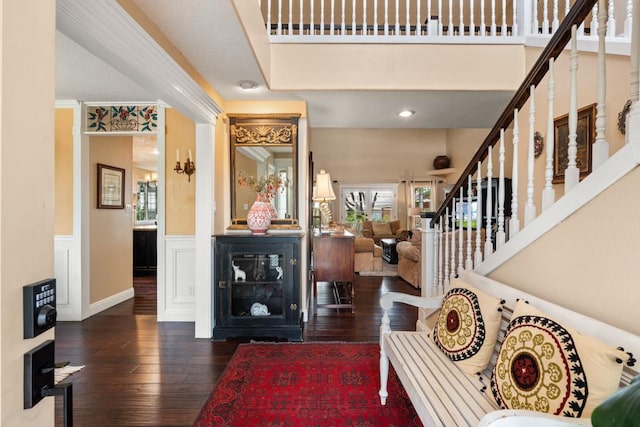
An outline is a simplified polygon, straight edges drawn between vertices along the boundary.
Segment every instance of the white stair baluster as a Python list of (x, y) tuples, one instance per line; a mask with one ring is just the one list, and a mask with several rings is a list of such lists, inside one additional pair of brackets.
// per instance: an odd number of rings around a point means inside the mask
[(606, 15), (603, 10), (607, 0), (599, 0), (600, 8), (601, 12), (598, 15), (599, 26), (598, 31), (598, 64), (597, 87), (597, 111), (595, 121), (596, 135), (595, 142), (593, 145), (592, 170), (596, 170), (601, 165), (609, 158), (609, 144), (606, 139), (605, 133), (606, 129), (606, 68), (605, 35), (607, 28)]
[(624, 31), (623, 36), (626, 37), (631, 37), (632, 30), (633, 12), (633, 0), (627, 0), (624, 27)]
[(335, 26), (335, 0), (331, 0), (331, 4), (330, 23), (329, 34), (334, 36)]
[(550, 31), (549, 25), (548, 12), (549, 14), (548, 5), (548, 0), (542, 0), (543, 2), (543, 11), (542, 30), (542, 34), (546, 34), (545, 35), (549, 34), (549, 29)]
[(444, 261), (443, 250), (443, 225), (441, 220), (438, 224), (438, 240), (437, 238), (438, 246), (438, 260), (437, 264), (438, 268), (437, 267), (438, 275), (437, 282), (438, 286), (437, 290), (439, 295), (443, 294), (442, 290), (444, 289), (443, 284), (443, 265)]
[(466, 250), (465, 269), (468, 270), (473, 270), (472, 247), (472, 207), (473, 198), (472, 191), (472, 175), (468, 175), (467, 201), (467, 209), (468, 215), (467, 228), (467, 239)]
[(590, 24), (590, 35), (591, 37), (595, 37), (597, 35), (598, 31), (598, 3), (597, 3), (593, 6), (591, 14), (592, 18)]
[(527, 161), (528, 162), (527, 175), (527, 201), (524, 214), (525, 214), (525, 227), (536, 218), (536, 209), (534, 203), (534, 153), (535, 123), (535, 85), (530, 85), (530, 95), (529, 100), (530, 104), (529, 125), (529, 135)]
[(303, 9), (304, 1), (300, 1), (299, 4), (299, 25), (298, 34), (300, 35), (304, 35), (304, 31), (303, 14)]
[(289, 0), (289, 5), (288, 24), (288, 33), (289, 35), (293, 35), (293, 0)]
[(444, 242), (444, 288), (448, 288), (450, 282), (449, 263), (449, 223), (450, 219), (449, 214), (449, 207), (445, 208), (444, 227), (445, 235)]
[[(579, 171), (576, 164), (577, 148), (577, 80), (578, 61), (576, 25), (572, 25), (572, 31), (570, 61), (570, 101), (568, 121), (568, 148), (567, 152), (568, 164), (565, 173), (565, 196), (579, 181)], [(555, 141), (558, 145), (566, 142), (560, 141)]]
[(459, 225), (458, 232), (459, 230), (458, 237), (459, 238), (458, 245), (458, 267), (457, 272), (459, 276), (464, 270), (464, 254), (463, 252), (464, 248), (463, 235), (464, 217), (465, 211), (463, 205), (464, 200), (463, 189), (462, 185), (460, 188), (460, 198), (459, 196), (460, 204), (460, 211), (461, 209), (460, 215), (461, 221)]
[[(420, 0), (417, 0), (416, 11), (416, 29), (414, 35), (418, 36), (422, 35), (421, 16), (421, 4)], [(426, 21), (427, 23), (428, 21), (428, 17)], [(429, 4), (428, 6), (430, 6), (430, 1)]]
[(570, 9), (570, 0), (565, 0), (565, 18), (568, 13)]
[(555, 83), (554, 60), (552, 56), (549, 61), (548, 82), (548, 108), (547, 131), (546, 151), (545, 174), (545, 186), (542, 195), (542, 210), (543, 212), (555, 203), (555, 191), (552, 184), (553, 172), (555, 130), (554, 123), (554, 111)]
[(460, 14), (459, 19), (458, 36), (464, 36), (465, 32), (464, 31), (464, 2), (463, 0), (459, 0), (459, 10)]
[(439, 252), (438, 247), (438, 243), (439, 239), (437, 235), (438, 231), (438, 226), (432, 222), (432, 219), (430, 219), (428, 225), (429, 228), (433, 224), (433, 231), (436, 235), (434, 237), (432, 241), (432, 253), (434, 257), (433, 264), (431, 265), (432, 277), (432, 281), (433, 285), (432, 288), (435, 293), (432, 295), (441, 295), (438, 292), (439, 287), (438, 284), (438, 267), (439, 263), (438, 256)]
[(282, 0), (278, 0), (278, 20), (276, 34), (278, 35), (282, 35)]
[(512, 28), (511, 35), (513, 36), (517, 36), (519, 35), (518, 26), (518, 19), (517, 12), (518, 8), (517, 7), (513, 7)]
[(486, 20), (485, 13), (485, 0), (480, 0), (480, 5), (481, 9), (480, 14), (481, 12), (480, 32), (479, 31), (480, 36), (485, 36), (486, 34), (486, 27), (485, 20)]
[(553, 11), (552, 30), (552, 34), (555, 33), (559, 26), (558, 11), (558, 4), (559, 0), (554, 0), (553, 5)]
[(325, 31), (325, 10), (324, 6), (325, 2), (326, 1), (322, 0), (320, 2), (321, 13), (320, 22), (320, 35), (324, 35)]
[(395, 35), (400, 35), (400, 17), (399, 12), (400, 14), (399, 5), (399, 0), (396, 0), (395, 5)]
[(495, 0), (491, 0), (491, 36), (495, 37), (497, 32), (496, 17), (496, 9)]
[(448, 35), (450, 36), (454, 35), (454, 31), (453, 14), (453, 0), (449, 0), (449, 16), (448, 31)]
[(502, 15), (501, 36), (503, 37), (507, 36), (507, 29), (506, 10), (507, 6), (506, 4), (506, 0), (502, 0)]
[[(608, 13), (607, 27), (608, 27), (606, 34), (607, 37), (615, 37), (616, 33), (615, 5), (615, 1), (611, 0), (608, 5), (609, 6)], [(606, 4), (606, 2), (603, 2), (600, 7), (603, 8)]]
[(506, 240), (504, 211), (505, 203), (505, 172), (504, 168), (505, 164), (505, 150), (504, 135), (505, 131), (503, 127), (500, 131), (499, 160), (499, 170), (498, 193), (497, 231), (496, 234), (496, 248), (500, 248), (504, 244)]
[(357, 14), (356, 7), (356, 0), (352, 0), (352, 20), (351, 31), (351, 35), (356, 35), (357, 33), (357, 27), (356, 18)]
[[(406, 8), (405, 27), (405, 35), (407, 36), (411, 35), (410, 24), (411, 24), (410, 19), (410, 0), (406, 0)], [(417, 32), (417, 28), (416, 26), (416, 30)]]
[(469, 0), (469, 13), (470, 11), (469, 20), (469, 36), (475, 36), (475, 26), (474, 5), (474, 0)]
[(519, 138), (518, 115), (518, 109), (514, 109), (513, 134), (513, 146), (512, 183), (511, 218), (509, 224), (509, 229), (510, 239), (514, 237), (519, 232), (520, 228), (518, 213), (518, 152)]
[[(443, 24), (444, 18), (442, 10), (442, 0), (438, 0), (438, 35), (444, 35), (443, 32)], [(429, 15), (428, 19), (431, 19), (431, 16)]]
[(455, 197), (453, 200), (452, 214), (451, 223), (452, 224), (451, 231), (451, 268), (450, 277), (451, 281), (457, 277), (456, 272), (456, 237), (457, 239), (456, 230), (456, 225), (457, 207), (455, 201)]
[(475, 246), (474, 263), (476, 267), (481, 263), (483, 258), (482, 249), (482, 245), (481, 230), (483, 214), (483, 204), (481, 187), (482, 183), (481, 168), (481, 162), (479, 161), (477, 165), (477, 182), (476, 180), (477, 197), (476, 206), (477, 204), (476, 237)]
[(373, 33), (374, 35), (378, 35), (378, 3), (376, 0), (374, 3), (374, 10), (373, 29)]
[(310, 35), (314, 35), (316, 34), (315, 27), (315, 18), (314, 14), (315, 6), (315, 0), (311, 0), (310, 7), (310, 26), (309, 33)]
[(531, 30), (532, 34), (539, 34), (538, 10), (538, 5), (537, 0), (533, 2), (532, 3), (533, 12), (532, 15), (532, 25)]
[(344, 36), (345, 34), (346, 36), (346, 15), (345, 4), (345, 0), (342, 0), (341, 5), (341, 32), (340, 34)]
[(269, 35), (271, 35), (271, 31), (272, 31), (271, 27), (272, 1), (270, 0), (268, 0), (267, 7), (267, 25), (266, 23), (267, 33)]
[(388, 1), (390, 0), (385, 0), (384, 3), (384, 9), (385, 7), (384, 16), (384, 34), (386, 37), (389, 33), (389, 24), (388, 5)]
[(366, 36), (368, 33), (367, 13), (367, 1), (363, 2), (362, 21), (362, 27), (361, 34)]
[[(492, 147), (488, 146), (487, 167), (487, 195), (485, 204), (486, 216), (485, 239), (484, 258), (486, 259), (493, 253), (492, 232), (492, 224), (491, 220), (493, 215), (493, 207), (492, 186), (493, 170)], [(483, 221), (480, 216), (477, 221)], [(479, 193), (482, 189), (478, 189)]]

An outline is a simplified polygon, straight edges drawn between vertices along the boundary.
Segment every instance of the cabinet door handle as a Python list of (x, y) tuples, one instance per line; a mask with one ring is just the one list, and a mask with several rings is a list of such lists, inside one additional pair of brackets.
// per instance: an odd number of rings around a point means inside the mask
[(291, 263), (289, 264), (293, 266), (297, 265), (297, 259), (292, 258), (289, 262)]
[(226, 289), (227, 285), (227, 282), (225, 281), (219, 281), (219, 288), (224, 289)]
[(297, 304), (293, 303), (290, 306), (290, 310), (292, 311), (296, 311), (298, 307)]

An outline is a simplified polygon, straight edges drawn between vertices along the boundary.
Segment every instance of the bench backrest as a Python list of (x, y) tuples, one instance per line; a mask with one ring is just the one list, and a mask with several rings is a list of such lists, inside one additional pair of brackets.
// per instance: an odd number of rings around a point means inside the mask
[[(523, 299), (542, 311), (552, 316), (562, 323), (575, 329), (582, 334), (596, 338), (606, 344), (616, 347), (622, 347), (627, 352), (632, 353), (634, 358), (640, 357), (640, 337), (610, 325), (562, 307), (478, 274), (471, 271), (466, 271), (460, 276), (463, 281), (474, 286), (485, 293), (504, 299), (505, 303), (503, 308), (501, 325), (497, 343), (490, 363), (484, 374), (490, 377), (494, 365), (508, 325), (517, 301)], [(633, 378), (640, 373), (640, 368), (637, 364), (631, 367), (625, 365), (621, 379), (621, 385), (628, 385)]]

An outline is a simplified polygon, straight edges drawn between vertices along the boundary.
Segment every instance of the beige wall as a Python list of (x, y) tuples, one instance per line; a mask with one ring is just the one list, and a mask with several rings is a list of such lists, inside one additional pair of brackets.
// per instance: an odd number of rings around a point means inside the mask
[[(166, 235), (195, 235), (195, 182), (198, 178), (198, 162), (196, 158), (195, 141), (195, 123), (175, 109), (166, 109), (166, 129), (165, 150), (166, 154), (165, 167), (165, 201), (165, 223)], [(173, 170), (176, 165), (176, 152), (179, 148), (181, 167), (188, 157), (188, 150), (191, 150), (196, 169), (189, 182), (186, 174), (178, 174)]]
[(133, 255), (132, 248), (133, 243), (132, 230), (132, 213), (124, 209), (97, 209), (97, 163), (125, 169), (125, 205), (132, 203), (131, 181), (132, 177), (132, 138), (128, 136), (91, 136), (90, 141), (90, 219), (90, 302), (94, 303), (131, 288), (133, 275), (132, 266)]
[(640, 252), (640, 224), (637, 214), (640, 210), (640, 200), (637, 196), (640, 179), (640, 167), (636, 169), (516, 256), (506, 264), (490, 274), (492, 278), (616, 326), (635, 334), (640, 334), (640, 324), (638, 320), (638, 308), (640, 304), (640, 289), (637, 284), (640, 273), (640, 264), (637, 257)]
[(23, 409), (23, 354), (55, 336), (53, 328), (36, 338), (23, 339), (22, 289), (24, 285), (53, 276), (54, 196), (55, 153), (54, 146), (55, 40), (55, 1), (38, 1), (28, 2), (0, 0), (0, 192), (1, 196), (0, 219), (0, 426), (54, 426), (54, 398), (47, 398), (31, 409)]
[(73, 234), (73, 137), (72, 133), (73, 125), (74, 113), (73, 109), (55, 109), (55, 227), (54, 231), (56, 235), (69, 235)]

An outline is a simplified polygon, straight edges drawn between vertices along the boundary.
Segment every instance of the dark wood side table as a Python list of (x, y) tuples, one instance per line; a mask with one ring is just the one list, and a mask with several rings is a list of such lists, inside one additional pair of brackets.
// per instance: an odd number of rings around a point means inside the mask
[(382, 257), (387, 263), (392, 264), (398, 264), (398, 256), (396, 248), (397, 242), (396, 238), (390, 238), (388, 239), (381, 239), (380, 241), (382, 246), (383, 252)]
[[(354, 235), (346, 231), (341, 234), (323, 234), (316, 233), (313, 237), (313, 294), (314, 314), (317, 314), (317, 307), (332, 308), (349, 308), (354, 312), (354, 304), (355, 292), (353, 287), (354, 277)], [(317, 304), (317, 282), (331, 282), (334, 287), (335, 303), (327, 304)], [(343, 287), (348, 298), (342, 299), (339, 287)]]

